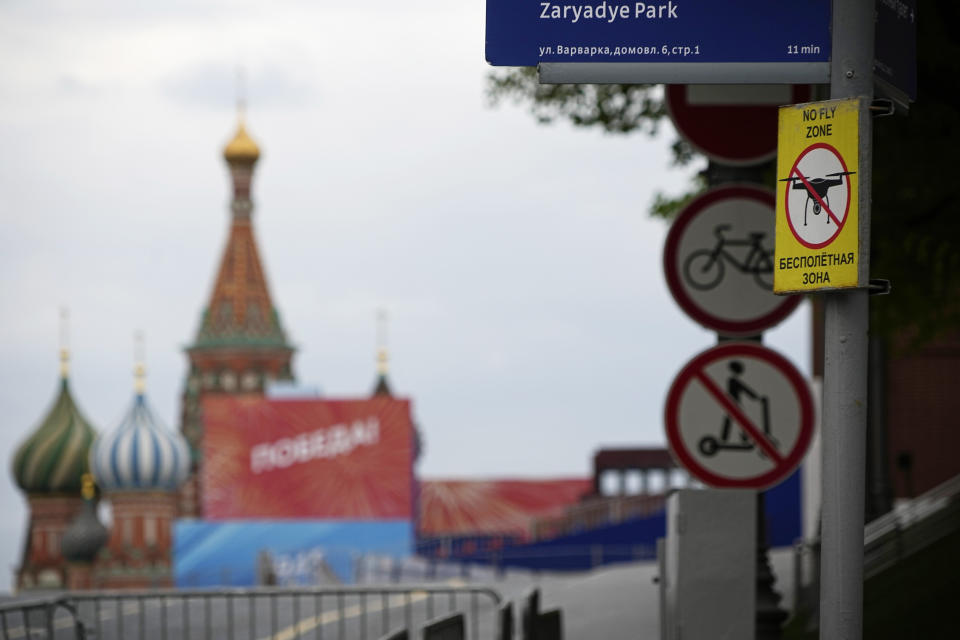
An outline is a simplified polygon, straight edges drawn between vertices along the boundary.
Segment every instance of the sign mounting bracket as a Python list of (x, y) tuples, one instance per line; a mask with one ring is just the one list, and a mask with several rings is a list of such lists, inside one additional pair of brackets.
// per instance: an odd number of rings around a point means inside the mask
[(579, 83), (602, 84), (827, 84), (830, 79), (830, 62), (801, 62), (781, 63), (775, 62), (721, 63), (626, 63), (613, 62), (607, 63), (567, 63), (543, 62), (538, 65), (539, 84), (569, 84)]

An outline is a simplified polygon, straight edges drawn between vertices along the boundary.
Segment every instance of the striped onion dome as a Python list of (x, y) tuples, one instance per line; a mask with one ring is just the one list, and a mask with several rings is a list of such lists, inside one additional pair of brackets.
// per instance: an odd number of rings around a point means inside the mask
[(79, 411), (71, 395), (67, 377), (64, 369), (59, 391), (53, 406), (37, 428), (15, 453), (12, 466), (13, 475), (18, 486), (28, 494), (65, 493), (78, 496), (82, 485), (82, 476), (88, 472), (88, 453), (96, 435), (95, 430)]
[(116, 430), (96, 439), (90, 452), (90, 465), (99, 486), (105, 491), (174, 491), (186, 479), (189, 467), (189, 449), (182, 436), (162, 426), (149, 407), (142, 392), (138, 392), (132, 407)]

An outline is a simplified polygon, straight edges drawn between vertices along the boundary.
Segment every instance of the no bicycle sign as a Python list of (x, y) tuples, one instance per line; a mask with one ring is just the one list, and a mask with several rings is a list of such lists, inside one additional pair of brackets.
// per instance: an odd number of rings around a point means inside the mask
[(667, 236), (663, 256), (664, 271), (669, 289), (679, 306), (692, 318), (704, 326), (726, 336), (753, 336), (775, 325), (791, 314), (801, 301), (799, 296), (777, 296), (772, 293), (773, 266), (774, 194), (768, 190), (746, 185), (732, 185), (712, 189), (700, 195), (687, 205), (674, 222)]
[(859, 144), (860, 100), (848, 99), (788, 106), (780, 109), (777, 170), (779, 180), (776, 199), (776, 237), (774, 263), (774, 293), (803, 292), (864, 286), (866, 269), (860, 249), (859, 188)]

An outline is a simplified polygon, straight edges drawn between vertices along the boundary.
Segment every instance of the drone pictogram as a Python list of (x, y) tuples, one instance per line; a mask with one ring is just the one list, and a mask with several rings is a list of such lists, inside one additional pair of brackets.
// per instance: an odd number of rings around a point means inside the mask
[[(812, 208), (814, 215), (819, 215), (824, 207), (829, 207), (829, 197), (828, 192), (830, 188), (843, 184), (843, 177), (857, 173), (852, 170), (827, 174), (823, 177), (808, 179), (801, 175), (792, 176), (779, 180), (783, 182), (792, 182), (792, 189), (806, 191), (807, 197), (804, 207), (804, 226), (807, 226), (808, 211)], [(826, 215), (826, 224), (830, 224), (830, 215)]]

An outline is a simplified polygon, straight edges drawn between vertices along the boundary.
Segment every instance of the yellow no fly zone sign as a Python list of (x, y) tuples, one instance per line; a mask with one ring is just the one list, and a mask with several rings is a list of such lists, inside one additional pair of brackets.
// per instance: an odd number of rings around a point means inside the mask
[(859, 286), (860, 271), (858, 190), (860, 99), (848, 99), (786, 106), (779, 109), (774, 277), (774, 293), (806, 292)]

